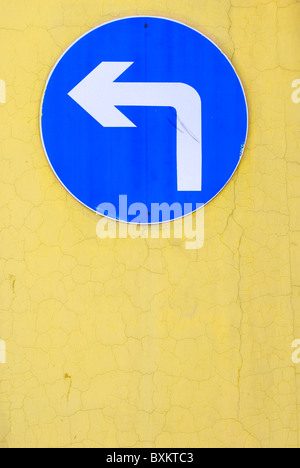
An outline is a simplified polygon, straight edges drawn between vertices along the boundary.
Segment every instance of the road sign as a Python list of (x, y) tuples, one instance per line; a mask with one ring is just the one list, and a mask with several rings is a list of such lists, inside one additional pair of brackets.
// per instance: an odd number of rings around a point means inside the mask
[[(50, 75), (46, 88), (42, 108), (41, 133), (46, 154), (55, 174), (68, 191), (84, 205), (95, 211), (100, 204), (111, 203), (117, 208), (116, 218), (129, 222), (135, 216), (118, 212), (119, 196), (126, 195), (130, 204), (140, 202), (149, 207), (149, 222), (151, 222), (151, 205), (161, 203), (188, 205), (193, 212), (199, 204), (206, 204), (219, 193), (231, 178), (240, 161), (246, 141), (248, 125), (247, 106), (244, 92), (238, 76), (227, 58), (211, 41), (197, 31), (173, 20), (151, 17), (133, 17), (110, 22), (91, 31), (74, 43), (61, 58)], [(162, 214), (161, 222), (175, 218), (173, 212), (166, 217)]]

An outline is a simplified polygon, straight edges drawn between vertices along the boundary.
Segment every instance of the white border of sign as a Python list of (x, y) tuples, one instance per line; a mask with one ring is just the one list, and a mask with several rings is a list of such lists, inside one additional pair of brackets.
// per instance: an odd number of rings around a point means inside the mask
[[(102, 24), (88, 31), (73, 42), (60, 57), (55, 64), (50, 73), (45, 86), (42, 96), (40, 108), (40, 136), (45, 155), (54, 174), (60, 183), (68, 193), (82, 205), (89, 209), (92, 212), (117, 222), (121, 222), (127, 224), (134, 224), (134, 223), (127, 221), (115, 219), (108, 216), (102, 215), (100, 213), (86, 205), (75, 196), (68, 189), (60, 179), (56, 173), (51, 163), (47, 153), (42, 131), (42, 108), (46, 91), (50, 80), (58, 64), (72, 47), (83, 38), (92, 32), (104, 26), (127, 19), (142, 18), (146, 20), (149, 18), (156, 18), (174, 22), (190, 29), (196, 32), (205, 38), (214, 45), (218, 49), (228, 62), (234, 71), (240, 83), (244, 95), (247, 112), (247, 127), (245, 143), (243, 150), (241, 152), (239, 160), (230, 178), (217, 194), (204, 204), (202, 205), (202, 209), (220, 194), (232, 179), (235, 174), (244, 154), (249, 132), (249, 108), (245, 91), (241, 80), (235, 68), (229, 59), (225, 54), (212, 40), (196, 29), (182, 22), (170, 18), (151, 15), (136, 15), (134, 16), (122, 17)], [(190, 215), (199, 210), (195, 210), (192, 212), (171, 220), (158, 223), (142, 223), (140, 224), (151, 226), (149, 225), (171, 223)], [(104, 203), (107, 201), (103, 200), (98, 203)]]

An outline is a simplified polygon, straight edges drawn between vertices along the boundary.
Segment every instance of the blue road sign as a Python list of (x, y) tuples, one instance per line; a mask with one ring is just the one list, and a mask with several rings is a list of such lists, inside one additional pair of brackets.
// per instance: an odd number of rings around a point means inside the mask
[[(48, 80), (42, 106), (41, 129), (43, 145), (51, 167), (62, 184), (80, 202), (95, 212), (102, 203), (112, 203), (116, 208), (116, 219), (129, 222), (135, 217), (119, 210), (119, 195), (127, 195), (128, 204), (143, 203), (150, 209), (147, 222), (151, 222), (151, 205), (160, 203), (187, 205), (190, 212), (214, 198), (230, 180), (241, 159), (247, 137), (248, 117), (245, 95), (240, 81), (230, 62), (217, 46), (199, 32), (180, 23), (167, 19), (152, 17), (133, 17), (110, 22), (90, 31), (71, 46), (57, 63)], [(177, 217), (172, 212), (155, 221), (168, 221)]]

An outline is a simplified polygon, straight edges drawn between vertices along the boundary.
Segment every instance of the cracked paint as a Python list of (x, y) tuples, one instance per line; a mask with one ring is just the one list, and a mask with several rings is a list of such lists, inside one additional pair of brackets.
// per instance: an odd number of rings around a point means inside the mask
[[(293, 364), (291, 343), (300, 338), (300, 224), (299, 220), (300, 186), (300, 106), (291, 101), (291, 83), (300, 78), (300, 3), (294, 0), (131, 0), (126, 3), (120, 0), (0, 0), (0, 76), (6, 83), (6, 103), (0, 106), (1, 241), (0, 246), (0, 338), (6, 342), (8, 364), (0, 365), (0, 447), (300, 447), (300, 365)], [(112, 19), (137, 14), (171, 17), (194, 27), (212, 39), (232, 61), (245, 87), (250, 111), (250, 133), (242, 163), (230, 184), (206, 207), (205, 244), (200, 251), (185, 250), (185, 240), (98, 239), (95, 231), (98, 217), (77, 203), (56, 180), (44, 156), (39, 135), (40, 102), (47, 78), (55, 62), (72, 42), (93, 27)]]

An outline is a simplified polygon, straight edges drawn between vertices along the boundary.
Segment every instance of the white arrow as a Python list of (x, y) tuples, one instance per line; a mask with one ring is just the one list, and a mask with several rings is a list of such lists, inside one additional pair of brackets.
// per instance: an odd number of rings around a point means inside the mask
[(136, 127), (127, 117), (118, 110), (115, 106), (146, 106), (173, 107), (177, 112), (177, 185), (178, 191), (201, 191), (202, 185), (202, 153), (201, 130), (201, 98), (194, 88), (184, 83), (129, 83), (115, 82), (134, 62), (102, 62), (70, 92), (69, 96), (104, 127)]

